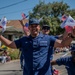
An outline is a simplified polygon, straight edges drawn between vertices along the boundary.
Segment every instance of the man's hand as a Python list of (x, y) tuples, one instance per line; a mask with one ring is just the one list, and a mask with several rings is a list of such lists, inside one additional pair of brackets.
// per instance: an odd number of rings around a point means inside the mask
[(72, 33), (71, 33), (74, 38), (75, 36), (75, 28), (73, 28)]
[(23, 27), (24, 25), (24, 24), (22, 20), (19, 20), (19, 22), (20, 22)]

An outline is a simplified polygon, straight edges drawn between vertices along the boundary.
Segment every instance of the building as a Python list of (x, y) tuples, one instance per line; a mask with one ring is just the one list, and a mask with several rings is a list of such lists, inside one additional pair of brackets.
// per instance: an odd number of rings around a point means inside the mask
[[(19, 38), (24, 35), (23, 28), (22, 30), (22, 25), (19, 20), (11, 20), (9, 21), (8, 22), (6, 28), (6, 30), (2, 35), (10, 40), (14, 40)], [(26, 19), (24, 20), (22, 20), (24, 24), (29, 21)]]

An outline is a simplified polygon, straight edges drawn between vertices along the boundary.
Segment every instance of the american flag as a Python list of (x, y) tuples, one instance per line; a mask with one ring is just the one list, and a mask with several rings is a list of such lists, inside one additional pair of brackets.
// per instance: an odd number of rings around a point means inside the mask
[(71, 33), (73, 28), (74, 27), (69, 26), (65, 26), (65, 28), (66, 32)]
[(68, 16), (66, 20), (62, 22), (60, 26), (62, 27), (60, 28), (65, 28), (66, 32), (71, 33), (73, 28), (75, 28), (75, 21), (69, 14), (69, 18)]
[(62, 22), (60, 26), (62, 28), (66, 27), (65, 26), (66, 20)]
[(64, 14), (61, 19), (63, 21), (65, 21), (66, 20), (68, 16)]
[(74, 27), (75, 25), (75, 20), (70, 16), (69, 16), (66, 21), (65, 26), (69, 26)]
[(75, 20), (70, 16), (68, 17), (67, 18), (67, 19), (61, 23), (60, 27), (63, 28), (66, 26), (69, 26), (74, 27), (75, 25)]

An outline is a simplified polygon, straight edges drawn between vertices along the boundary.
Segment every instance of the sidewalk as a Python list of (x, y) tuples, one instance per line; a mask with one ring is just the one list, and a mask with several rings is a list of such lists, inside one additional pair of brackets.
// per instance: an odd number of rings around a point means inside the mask
[(20, 61), (20, 59), (15, 59), (17, 60), (12, 60), (5, 62), (7, 63), (1, 63), (0, 61), (0, 64), (4, 64), (13, 62)]

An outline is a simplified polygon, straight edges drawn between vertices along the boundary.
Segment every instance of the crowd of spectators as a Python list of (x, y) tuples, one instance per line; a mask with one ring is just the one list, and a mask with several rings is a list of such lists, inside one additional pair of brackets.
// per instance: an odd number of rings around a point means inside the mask
[(11, 60), (10, 56), (9, 56), (7, 51), (5, 50), (3, 50), (0, 56), (0, 61), (1, 63), (5, 63)]

